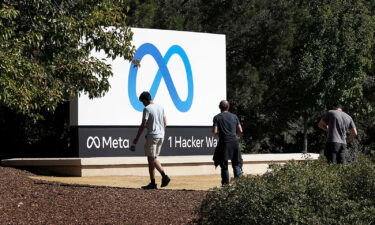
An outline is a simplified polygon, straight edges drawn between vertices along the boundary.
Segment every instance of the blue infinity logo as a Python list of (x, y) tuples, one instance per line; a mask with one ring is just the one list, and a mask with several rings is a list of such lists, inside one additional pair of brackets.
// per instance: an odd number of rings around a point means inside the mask
[[(193, 91), (194, 89), (193, 84), (193, 80), (191, 66), (189, 60), (184, 50), (180, 46), (176, 45), (171, 46), (163, 57), (157, 48), (153, 44), (149, 43), (145, 43), (138, 48), (134, 57), (136, 59), (140, 62), (144, 56), (148, 54), (152, 56), (155, 60), (159, 68), (151, 87), (149, 91), (152, 97), (155, 98), (156, 93), (160, 84), (162, 78), (163, 78), (167, 87), (172, 100), (178, 110), (182, 112), (187, 112), (191, 107), (193, 99)], [(175, 54), (180, 56), (184, 64), (187, 77), (188, 91), (188, 95), (186, 100), (184, 101), (181, 100), (172, 81), (170, 73), (167, 67), (170, 57)], [(129, 73), (128, 88), (128, 93), (131, 105), (138, 111), (142, 111), (144, 107), (142, 103), (139, 100), (136, 91), (136, 84), (138, 68), (132, 63), (130, 67)]]

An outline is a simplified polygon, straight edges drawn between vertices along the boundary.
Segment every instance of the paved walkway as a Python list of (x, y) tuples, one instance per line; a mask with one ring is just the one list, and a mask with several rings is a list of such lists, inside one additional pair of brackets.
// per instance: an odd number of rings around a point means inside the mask
[[(150, 182), (149, 177), (141, 176), (113, 176), (91, 177), (66, 177), (44, 176), (32, 176), (31, 178), (44, 181), (53, 181), (70, 184), (91, 185), (106, 186), (115, 187), (138, 188), (142, 186), (146, 185)], [(208, 190), (215, 187), (220, 187), (220, 175), (206, 175), (204, 176), (171, 176), (171, 180), (170, 184), (166, 187), (161, 189), (186, 190)], [(156, 179), (159, 188), (161, 180), (161, 177), (157, 175)]]

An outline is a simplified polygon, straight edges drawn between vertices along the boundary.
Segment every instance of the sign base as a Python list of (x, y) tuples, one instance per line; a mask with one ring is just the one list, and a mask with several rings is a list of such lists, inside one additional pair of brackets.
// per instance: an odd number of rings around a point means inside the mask
[[(77, 157), (107, 157), (144, 156), (144, 151), (145, 137), (140, 139), (135, 147), (135, 151), (131, 148), (132, 142), (136, 135), (138, 130), (136, 126), (131, 127), (111, 126), (77, 126), (70, 128), (73, 130), (72, 135), (72, 148), (75, 149), (78, 153)], [(211, 135), (211, 127), (167, 127), (163, 145), (161, 151), (161, 156), (201, 155), (213, 155), (215, 148), (218, 142), (218, 138)]]

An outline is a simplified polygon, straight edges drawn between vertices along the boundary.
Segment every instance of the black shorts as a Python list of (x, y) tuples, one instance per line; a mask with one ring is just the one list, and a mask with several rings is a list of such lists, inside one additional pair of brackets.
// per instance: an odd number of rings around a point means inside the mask
[(346, 144), (333, 142), (329, 142), (327, 143), (326, 144), (325, 151), (325, 155), (327, 159), (328, 163), (346, 163)]

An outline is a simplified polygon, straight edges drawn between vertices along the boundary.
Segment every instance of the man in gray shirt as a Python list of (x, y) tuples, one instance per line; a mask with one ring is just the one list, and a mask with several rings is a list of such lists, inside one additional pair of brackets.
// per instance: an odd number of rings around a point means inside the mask
[(162, 177), (161, 187), (164, 187), (168, 185), (171, 179), (165, 174), (161, 164), (157, 158), (159, 156), (164, 139), (165, 130), (166, 124), (166, 118), (164, 113), (164, 109), (159, 105), (153, 103), (151, 96), (149, 92), (144, 92), (140, 95), (139, 99), (145, 107), (143, 111), (142, 121), (137, 133), (136, 137), (133, 141), (133, 144), (137, 144), (140, 137), (144, 129), (147, 128), (146, 138), (146, 142), (144, 148), (145, 155), (147, 156), (148, 161), (149, 173), (151, 182), (149, 185), (141, 187), (144, 189), (158, 189), (155, 181), (155, 169), (158, 170)]
[[(345, 153), (346, 155), (346, 145), (353, 140), (353, 138), (357, 136), (357, 132), (356, 127), (353, 120), (349, 115), (342, 111), (342, 105), (336, 102), (333, 106), (333, 110), (330, 110), (323, 116), (318, 125), (322, 129), (328, 131), (327, 139), (326, 144), (325, 151), (325, 155), (327, 158), (328, 163), (346, 163)], [(350, 133), (348, 137), (347, 135), (348, 129)]]

